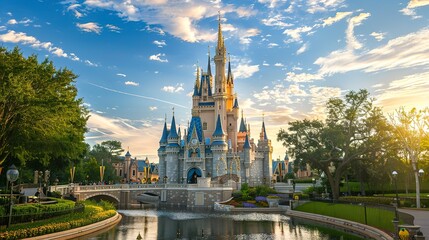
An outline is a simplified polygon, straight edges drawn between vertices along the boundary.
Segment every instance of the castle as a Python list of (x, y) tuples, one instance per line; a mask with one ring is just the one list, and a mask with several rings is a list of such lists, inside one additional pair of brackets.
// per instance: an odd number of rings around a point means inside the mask
[(180, 128), (176, 127), (174, 112), (169, 130), (165, 121), (158, 151), (159, 163), (158, 169), (159, 173), (159, 180), (168, 183), (184, 183), (195, 184), (200, 179), (210, 179), (212, 183), (224, 183), (231, 179), (238, 183), (247, 183), (251, 186), (270, 183), (272, 179), (272, 150), (271, 141), (267, 136), (263, 119), (260, 135), (257, 144), (251, 137), (250, 127), (244, 119), (242, 112), (239, 126), (239, 106), (237, 96), (234, 92), (234, 80), (229, 59), (226, 73), (227, 60), (224, 39), (222, 35), (221, 22), (219, 17), (216, 53), (214, 57), (215, 69), (215, 78), (212, 74), (209, 50), (207, 71), (203, 72), (198, 66), (192, 99), (192, 117), (182, 137)]

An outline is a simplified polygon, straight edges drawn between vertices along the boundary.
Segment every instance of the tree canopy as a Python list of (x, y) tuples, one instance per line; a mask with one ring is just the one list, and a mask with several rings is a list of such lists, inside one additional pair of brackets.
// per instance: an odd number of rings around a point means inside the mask
[(6, 161), (19, 160), (20, 165), (31, 164), (35, 166), (41, 165), (46, 167), (54, 161), (67, 161), (80, 158), (86, 149), (84, 138), (88, 113), (81, 99), (77, 97), (77, 89), (74, 84), (77, 77), (73, 72), (67, 69), (56, 69), (51, 61), (47, 59), (39, 63), (36, 54), (25, 58), (17, 47), (10, 51), (0, 46), (0, 164), (4, 165)]
[(282, 141), (288, 152), (291, 156), (295, 158), (297, 163), (303, 165), (308, 164), (315, 170), (323, 171), (327, 177), (331, 187), (334, 199), (339, 198), (339, 185), (342, 178), (352, 163), (370, 159), (375, 155), (379, 155), (383, 153), (384, 146), (389, 142), (388, 125), (380, 109), (373, 105), (373, 99), (369, 98), (369, 93), (365, 90), (361, 90), (357, 92), (351, 91), (345, 95), (344, 99), (338, 98), (332, 98), (328, 101), (326, 106), (328, 115), (325, 121), (319, 120), (302, 120), (290, 122), (288, 130), (281, 129), (277, 135), (277, 140)]

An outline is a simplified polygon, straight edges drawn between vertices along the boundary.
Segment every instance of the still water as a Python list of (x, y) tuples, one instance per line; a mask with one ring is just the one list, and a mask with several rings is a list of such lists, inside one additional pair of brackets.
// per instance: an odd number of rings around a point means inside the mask
[(231, 239), (248, 240), (317, 240), (340, 239), (363, 239), (356, 236), (347, 234), (321, 226), (317, 227), (309, 225), (302, 221), (292, 220), (287, 216), (279, 214), (249, 213), (229, 214), (213, 212), (198, 212), (163, 210), (118, 210), (123, 216), (122, 221), (113, 228), (96, 236), (83, 238), (89, 240), (99, 240), (103, 239), (114, 240), (127, 240), (136, 239), (139, 233), (144, 240), (159, 239), (213, 239), (226, 240)]

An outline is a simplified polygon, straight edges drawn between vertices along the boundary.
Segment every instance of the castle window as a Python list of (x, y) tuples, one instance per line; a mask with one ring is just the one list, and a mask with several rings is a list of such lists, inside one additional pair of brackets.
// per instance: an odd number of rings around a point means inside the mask
[(207, 101), (207, 97), (205, 95), (203, 98), (203, 101)]
[(221, 92), (221, 88), (219, 88), (219, 94)]
[(207, 130), (207, 122), (204, 122), (203, 125), (203, 130)]
[(135, 176), (135, 170), (133, 170), (132, 173), (133, 176)]
[(119, 176), (122, 176), (122, 169), (120, 169), (119, 174)]

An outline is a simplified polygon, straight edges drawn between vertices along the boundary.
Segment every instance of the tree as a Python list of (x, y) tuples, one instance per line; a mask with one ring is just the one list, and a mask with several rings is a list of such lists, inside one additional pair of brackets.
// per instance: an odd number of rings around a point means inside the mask
[(379, 108), (373, 106), (373, 99), (369, 99), (369, 93), (365, 90), (361, 90), (357, 92), (352, 91), (345, 95), (345, 99), (335, 98), (331, 98), (327, 103), (327, 111), (328, 113), (326, 121), (316, 120), (302, 120), (291, 122), (290, 121), (288, 131), (281, 129), (277, 135), (277, 140), (282, 141), (288, 152), (292, 156), (303, 165), (308, 163), (313, 169), (323, 171), (328, 179), (334, 199), (338, 199), (340, 182), (352, 162), (369, 159), (370, 153), (378, 153), (382, 151), (383, 144), (389, 137), (387, 130), (388, 126)]
[(116, 158), (121, 155), (122, 152), (124, 152), (124, 149), (122, 149), (122, 143), (119, 141), (113, 140), (109, 140), (101, 143), (101, 146), (105, 147), (108, 151), (110, 154), (112, 158)]
[(396, 110), (394, 114), (389, 115), (397, 141), (401, 143), (403, 147), (403, 155), (405, 159), (408, 159), (411, 164), (415, 179), (416, 187), (416, 204), (417, 208), (420, 208), (420, 185), (418, 171), (418, 165), (419, 159), (423, 157), (423, 155), (427, 154), (429, 149), (428, 142), (429, 144), (429, 109), (427, 108), (419, 111), (415, 108), (412, 108), (408, 113), (403, 107)]
[(78, 159), (85, 150), (84, 134), (86, 130), (86, 123), (88, 115), (81, 99), (77, 98), (77, 90), (73, 83), (77, 76), (68, 69), (55, 69), (52, 62), (47, 59), (39, 63), (35, 54), (25, 58), (17, 47), (10, 51), (0, 46), (0, 164), (3, 165), (4, 161), (20, 160), (21, 165), (29, 164), (35, 166), (49, 166), (52, 161), (68, 161), (68, 159)]

